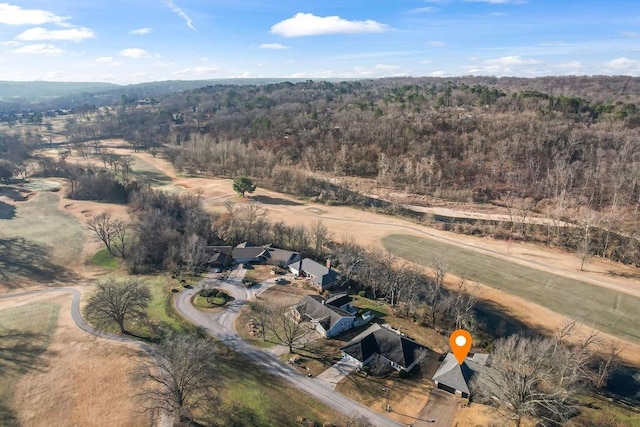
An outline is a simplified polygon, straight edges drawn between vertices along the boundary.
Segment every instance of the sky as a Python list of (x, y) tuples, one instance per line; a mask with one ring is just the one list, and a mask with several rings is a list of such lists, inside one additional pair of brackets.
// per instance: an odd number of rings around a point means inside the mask
[(623, 75), (640, 76), (640, 0), (630, 0), (274, 0), (8, 0), (0, 0), (0, 80), (95, 81), (123, 84), (175, 79), (183, 80), (233, 78), (368, 78), (406, 76), (452, 76), (475, 75), (529, 77), (551, 75)]

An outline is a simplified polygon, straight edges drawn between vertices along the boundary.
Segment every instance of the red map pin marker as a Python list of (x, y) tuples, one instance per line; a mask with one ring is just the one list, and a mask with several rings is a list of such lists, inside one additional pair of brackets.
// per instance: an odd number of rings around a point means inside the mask
[(472, 339), (470, 334), (467, 330), (460, 329), (453, 332), (450, 337), (450, 345), (452, 353), (453, 353), (460, 365), (464, 362), (471, 348), (472, 343)]

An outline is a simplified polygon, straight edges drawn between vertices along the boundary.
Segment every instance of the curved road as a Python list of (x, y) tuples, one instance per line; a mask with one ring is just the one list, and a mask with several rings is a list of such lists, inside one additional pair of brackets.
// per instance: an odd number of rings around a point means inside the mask
[(71, 311), (72, 319), (78, 328), (90, 334), (103, 338), (135, 346), (144, 351), (150, 354), (154, 353), (153, 348), (146, 343), (131, 337), (104, 332), (89, 325), (82, 316), (80, 309), (80, 305), (81, 293), (78, 289), (65, 287), (55, 288), (0, 295), (0, 300), (4, 300), (14, 298), (27, 296), (54, 293), (72, 294)]
[[(332, 390), (325, 382), (302, 375), (294, 369), (283, 363), (274, 355), (256, 348), (242, 340), (235, 331), (234, 324), (239, 312), (246, 302), (268, 287), (273, 285), (273, 279), (269, 280), (265, 286), (257, 290), (245, 288), (242, 283), (242, 274), (233, 270), (234, 276), (224, 281), (205, 279), (195, 288), (181, 292), (175, 301), (176, 310), (187, 320), (205, 331), (274, 376), (278, 377), (333, 409), (349, 416), (356, 416), (375, 426), (402, 426), (399, 423), (373, 411), (367, 407)], [(236, 299), (222, 312), (206, 313), (195, 308), (191, 303), (192, 298), (203, 283), (211, 283), (212, 280), (217, 286), (227, 292)]]

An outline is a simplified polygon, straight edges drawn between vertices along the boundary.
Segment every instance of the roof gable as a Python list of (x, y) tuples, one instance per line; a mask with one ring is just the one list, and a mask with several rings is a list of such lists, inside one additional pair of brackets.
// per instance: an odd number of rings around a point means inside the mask
[(324, 304), (323, 303), (324, 299), (320, 296), (316, 295), (309, 295), (304, 297), (300, 304), (297, 307), (299, 313), (307, 316), (312, 320), (320, 323), (325, 330), (329, 330), (343, 318), (355, 318), (355, 316), (348, 312), (339, 308)]
[(434, 375), (433, 380), (455, 389), (464, 393), (471, 394), (469, 388), (469, 384), (474, 375), (479, 371), (483, 369), (488, 359), (488, 354), (482, 353), (478, 353), (466, 358), (462, 364), (459, 364), (453, 353), (449, 352)]

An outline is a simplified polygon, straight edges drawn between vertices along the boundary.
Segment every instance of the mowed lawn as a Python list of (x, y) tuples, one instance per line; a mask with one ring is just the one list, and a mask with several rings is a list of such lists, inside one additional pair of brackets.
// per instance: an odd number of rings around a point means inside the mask
[(12, 403), (14, 388), (21, 376), (30, 370), (45, 368), (40, 357), (46, 350), (56, 329), (59, 307), (56, 303), (42, 302), (8, 309), (0, 310), (0, 425), (17, 425), (15, 414), (12, 409)]
[(559, 313), (579, 320), (602, 331), (636, 342), (640, 342), (640, 299), (620, 292), (528, 267), (452, 245), (403, 234), (393, 234), (382, 238), (383, 246), (392, 254), (428, 267), (436, 256), (445, 254), (449, 262), (449, 272), (466, 280), (478, 282), (526, 299)]

